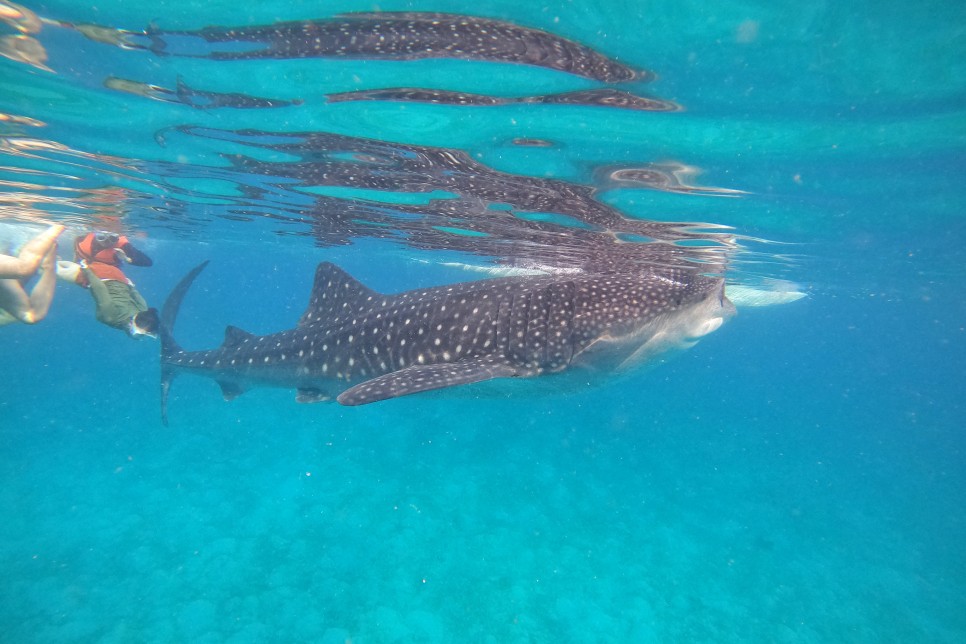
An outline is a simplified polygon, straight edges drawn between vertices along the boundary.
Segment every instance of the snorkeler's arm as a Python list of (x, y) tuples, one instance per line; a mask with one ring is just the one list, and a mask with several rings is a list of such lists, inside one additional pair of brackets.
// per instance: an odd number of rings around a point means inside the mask
[(127, 257), (123, 260), (133, 265), (138, 266), (152, 266), (153, 262), (151, 258), (144, 253), (133, 246), (130, 242), (126, 242), (117, 248)]
[(80, 235), (75, 237), (73, 246), (74, 248), (74, 261), (77, 262), (84, 258), (83, 254), (80, 250), (80, 245), (81, 243), (87, 235)]
[(0, 255), (0, 278), (21, 279), (27, 279), (36, 274), (41, 264), (49, 254), (51, 249), (55, 247), (57, 238), (64, 229), (64, 225), (51, 225), (48, 229), (34, 237), (25, 243), (17, 256)]

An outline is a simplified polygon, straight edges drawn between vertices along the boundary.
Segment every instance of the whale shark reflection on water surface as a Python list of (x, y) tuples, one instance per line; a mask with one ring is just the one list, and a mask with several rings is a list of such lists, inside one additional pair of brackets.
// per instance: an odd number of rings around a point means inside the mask
[(326, 98), (330, 102), (367, 101), (388, 101), (425, 103), (445, 105), (476, 106), (495, 106), (515, 104), (537, 104), (578, 105), (592, 107), (608, 107), (631, 110), (664, 112), (680, 110), (679, 106), (669, 101), (635, 95), (610, 88), (603, 88), (544, 95), (517, 97), (504, 97), (422, 88), (386, 88), (386, 89), (354, 91), (328, 94)]
[(609, 58), (587, 46), (546, 31), (524, 27), (505, 21), (458, 14), (415, 12), (342, 13), (332, 18), (280, 22), (268, 25), (226, 27), (213, 26), (191, 31), (150, 29), (143, 32), (112, 30), (93, 25), (72, 25), (80, 32), (92, 39), (134, 49), (144, 49), (163, 56), (179, 56), (226, 60), (328, 58), (383, 60), (411, 60), (443, 58), (523, 64), (552, 69), (608, 83), (651, 79), (651, 72), (635, 69)]

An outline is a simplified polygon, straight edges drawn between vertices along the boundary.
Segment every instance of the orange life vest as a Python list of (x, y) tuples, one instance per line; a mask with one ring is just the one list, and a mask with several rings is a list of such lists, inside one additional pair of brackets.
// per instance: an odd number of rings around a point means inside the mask
[[(129, 280), (120, 268), (120, 263), (113, 250), (129, 242), (125, 236), (120, 236), (117, 243), (113, 247), (101, 249), (97, 253), (93, 253), (94, 233), (90, 233), (75, 243), (75, 257), (78, 261), (82, 259), (87, 261), (89, 269), (101, 280), (113, 280), (131, 284)], [(77, 282), (84, 286), (89, 286), (83, 272), (79, 272)]]

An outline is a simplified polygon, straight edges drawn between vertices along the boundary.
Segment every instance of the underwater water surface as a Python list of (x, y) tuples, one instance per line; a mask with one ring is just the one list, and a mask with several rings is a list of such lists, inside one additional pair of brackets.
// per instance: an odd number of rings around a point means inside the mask
[(26, 642), (957, 642), (966, 639), (966, 469), (963, 392), (966, 384), (966, 189), (966, 11), (955, 2), (791, 5), (750, 1), (713, 9), (701, 3), (582, 0), (557, 6), (485, 0), (470, 7), (456, 2), (198, 3), (182, 1), (0, 4), (0, 241), (12, 249), (51, 222), (65, 224), (59, 256), (70, 260), (72, 237), (95, 228), (122, 232), (154, 259), (153, 267), (125, 269), (149, 303), (159, 307), (183, 274), (202, 261), (211, 262), (183, 302), (175, 336), (188, 349), (216, 348), (229, 324), (260, 335), (294, 327), (307, 305), (316, 264), (329, 260), (384, 294), (471, 280), (522, 267), (592, 272), (656, 265), (695, 266), (726, 281), (726, 292), (804, 293), (801, 299), (771, 306), (742, 306), (732, 320), (668, 363), (555, 394), (519, 378), (498, 396), (453, 388), (356, 407), (297, 403), (292, 389), (255, 388), (226, 403), (214, 381), (184, 374), (171, 384), (168, 427), (160, 420), (158, 341), (134, 341), (96, 321), (88, 292), (61, 282), (45, 321), (0, 328), (0, 642)]

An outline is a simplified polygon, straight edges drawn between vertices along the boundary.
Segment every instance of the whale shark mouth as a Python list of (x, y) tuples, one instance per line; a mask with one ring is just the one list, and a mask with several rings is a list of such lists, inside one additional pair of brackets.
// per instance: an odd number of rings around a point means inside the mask
[(723, 316), (718, 316), (706, 320), (694, 329), (687, 335), (683, 337), (683, 341), (688, 347), (692, 346), (705, 336), (715, 331), (721, 327), (725, 320)]

